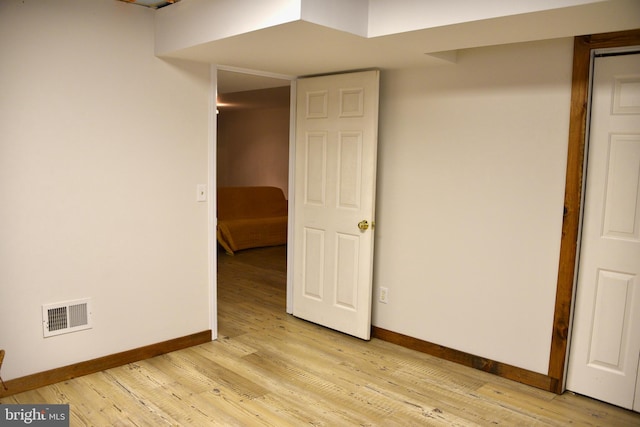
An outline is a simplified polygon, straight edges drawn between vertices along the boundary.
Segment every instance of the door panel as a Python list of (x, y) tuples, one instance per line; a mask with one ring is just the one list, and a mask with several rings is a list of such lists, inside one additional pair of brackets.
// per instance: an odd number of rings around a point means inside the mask
[(624, 325), (629, 325), (631, 318), (631, 304), (627, 303), (633, 300), (634, 281), (635, 277), (633, 275), (617, 273), (612, 271), (600, 270), (596, 284), (596, 293), (592, 335), (590, 350), (589, 362), (593, 367), (597, 367), (624, 375), (625, 361), (625, 356), (624, 348), (629, 339), (626, 335), (630, 329)]
[(362, 132), (340, 132), (339, 136), (338, 173), (338, 208), (347, 209), (359, 209), (361, 204), (360, 198), (362, 183)]
[(304, 279), (303, 286), (303, 293), (304, 297), (317, 300), (322, 302), (324, 295), (323, 279), (324, 267), (324, 246), (324, 232), (321, 230), (316, 230), (309, 228), (304, 228), (304, 252), (303, 275)]
[(595, 58), (591, 111), (591, 118), (582, 237), (567, 384), (567, 389), (632, 410), (636, 393), (640, 352), (640, 54)]
[(306, 146), (304, 150), (305, 173), (304, 178), (305, 187), (304, 196), (305, 205), (325, 206), (326, 184), (326, 164), (327, 136), (327, 132), (309, 132), (306, 136)]
[(357, 295), (358, 293), (358, 270), (357, 270), (359, 255), (359, 239), (351, 235), (337, 233), (336, 238), (335, 263), (336, 267), (335, 290), (335, 299), (334, 304), (346, 310), (358, 310), (358, 305)]
[(373, 244), (373, 226), (362, 231), (357, 225), (364, 219), (371, 225), (374, 220), (379, 71), (361, 72), (301, 79), (297, 83), (296, 152), (295, 167), (295, 195), (293, 315), (365, 339), (370, 337)]
[(610, 138), (610, 160), (607, 172), (607, 184), (605, 196), (605, 207), (603, 237), (627, 239), (636, 242), (640, 240), (640, 209), (638, 205), (639, 201), (640, 170), (638, 166), (640, 162), (640, 135), (612, 134)]

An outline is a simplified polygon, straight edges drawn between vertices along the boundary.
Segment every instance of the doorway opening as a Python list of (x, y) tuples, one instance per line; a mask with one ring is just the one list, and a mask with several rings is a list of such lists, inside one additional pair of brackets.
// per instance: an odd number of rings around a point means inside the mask
[[(216, 190), (214, 194), (219, 204), (222, 203), (218, 194), (220, 188), (274, 187), (280, 190), (284, 199), (286, 213), (286, 201), (289, 197), (289, 167), (291, 100), (291, 78), (248, 70), (218, 66), (217, 70), (216, 153)], [(287, 253), (286, 244), (272, 245), (256, 239), (255, 244), (242, 245), (242, 250), (231, 251), (216, 241), (217, 255), (217, 305), (219, 334), (226, 337), (234, 333), (227, 320), (234, 318), (233, 322), (248, 317), (239, 312), (238, 307), (242, 307), (242, 298), (258, 300), (268, 308), (278, 307), (277, 311), (283, 313), (286, 305)], [(260, 206), (251, 207), (250, 203), (244, 208), (254, 211)]]

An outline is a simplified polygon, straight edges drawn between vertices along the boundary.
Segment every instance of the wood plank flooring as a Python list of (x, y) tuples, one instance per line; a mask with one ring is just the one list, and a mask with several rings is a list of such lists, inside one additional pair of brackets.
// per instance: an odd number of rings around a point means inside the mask
[(219, 340), (1, 399), (0, 403), (70, 403), (71, 426), (304, 426), (472, 426), (476, 425), (529, 426), (640, 426), (639, 414), (569, 393), (559, 396), (375, 339), (366, 342), (299, 320), (285, 313), (285, 247), (240, 251), (234, 256), (219, 254)]

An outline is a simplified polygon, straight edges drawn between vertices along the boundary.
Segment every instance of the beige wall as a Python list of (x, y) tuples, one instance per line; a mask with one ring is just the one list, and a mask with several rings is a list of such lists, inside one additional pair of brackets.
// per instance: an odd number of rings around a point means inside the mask
[[(459, 51), (457, 64), (439, 68), (386, 71), (382, 73), (375, 270), (373, 325), (452, 348), (546, 374), (548, 367), (560, 243), (569, 116), (572, 52), (572, 39), (548, 41)], [(388, 287), (388, 304), (377, 303), (378, 286)]]
[[(289, 87), (250, 91), (257, 99), (261, 97), (260, 93), (273, 94), (276, 104), (229, 108), (221, 107), (218, 116), (217, 159), (217, 186), (274, 186), (282, 189), (288, 198), (288, 159), (290, 122), (289, 95)], [(233, 95), (227, 95), (227, 99), (233, 99)]]
[[(5, 380), (209, 329), (207, 230), (207, 204), (195, 202), (197, 183), (207, 183), (207, 150), (209, 65), (169, 62), (153, 57), (153, 10), (110, 0), (72, 0), (38, 1), (4, 0), (0, 4), (0, 236), (0, 348), (7, 349), (2, 374)], [(94, 327), (90, 330), (43, 339), (41, 304), (92, 297)]]

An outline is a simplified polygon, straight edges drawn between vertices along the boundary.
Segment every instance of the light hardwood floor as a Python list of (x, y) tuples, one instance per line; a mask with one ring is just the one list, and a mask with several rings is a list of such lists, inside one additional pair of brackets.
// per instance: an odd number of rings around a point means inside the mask
[(70, 403), (71, 426), (204, 426), (213, 425), (236, 426), (349, 426), (354, 425), (387, 426), (436, 425), (447, 426), (497, 425), (510, 426), (640, 426), (640, 415), (580, 396), (567, 393), (559, 396), (375, 339), (365, 342), (297, 319), (285, 313), (285, 247), (242, 251), (232, 257), (221, 253), (219, 261), (219, 340), (1, 399), (0, 403)]

